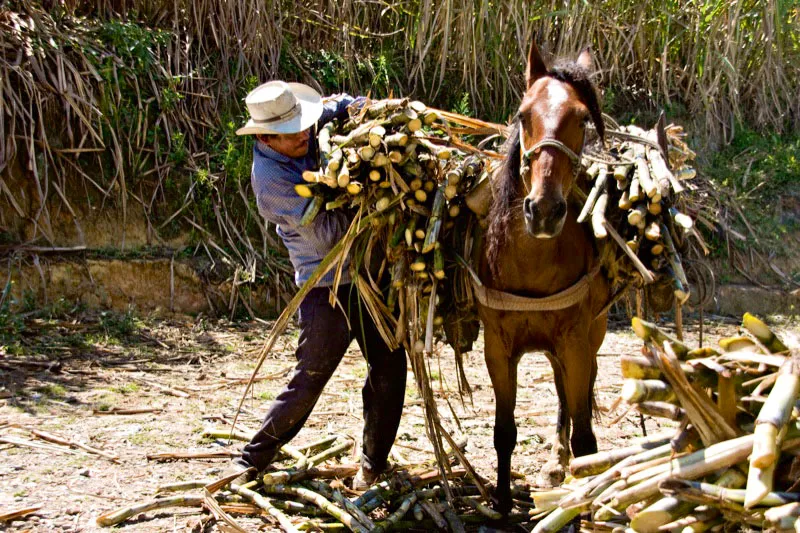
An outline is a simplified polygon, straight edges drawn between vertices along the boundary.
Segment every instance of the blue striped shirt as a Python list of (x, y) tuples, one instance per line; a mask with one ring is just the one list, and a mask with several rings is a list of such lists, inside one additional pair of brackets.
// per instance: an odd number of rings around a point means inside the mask
[[(260, 214), (268, 221), (277, 225), (277, 232), (288, 250), (290, 259), (295, 271), (295, 282), (299, 287), (304, 284), (332, 248), (344, 235), (350, 224), (352, 217), (342, 210), (321, 211), (311, 224), (301, 227), (300, 222), (309, 199), (298, 196), (293, 185), (304, 183), (302, 171), (319, 169), (318, 156), (318, 142), (313, 132), (309, 140), (309, 150), (306, 156), (299, 158), (292, 158), (281, 154), (257, 140), (255, 145), (251, 181)], [(347, 106), (355, 101), (353, 97), (343, 94), (326, 102), (317, 125), (318, 128), (334, 119), (347, 117)], [(332, 286), (336, 269), (332, 269), (319, 281), (318, 286)], [(349, 258), (346, 258), (340, 283), (347, 283), (351, 281), (349, 270)]]

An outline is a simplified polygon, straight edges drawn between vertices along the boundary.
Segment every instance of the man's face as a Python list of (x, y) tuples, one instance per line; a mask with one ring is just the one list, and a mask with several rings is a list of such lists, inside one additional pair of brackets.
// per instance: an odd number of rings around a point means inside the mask
[(277, 152), (288, 157), (295, 158), (299, 158), (304, 157), (308, 152), (309, 148), (310, 128), (293, 134), (277, 134), (265, 140), (265, 143)]

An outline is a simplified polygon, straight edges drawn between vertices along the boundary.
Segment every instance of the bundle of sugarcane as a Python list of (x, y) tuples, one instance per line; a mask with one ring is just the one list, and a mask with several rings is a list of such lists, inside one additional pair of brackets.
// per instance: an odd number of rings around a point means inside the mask
[(678, 126), (664, 127), (662, 120), (654, 129), (646, 131), (636, 126), (620, 127), (612, 124), (606, 129), (607, 143), (600, 151), (588, 150), (582, 155), (590, 188), (578, 219), (579, 223), (590, 220), (596, 239), (605, 240), (610, 236), (619, 246), (609, 245), (605, 247), (603, 261), (612, 279), (617, 282), (633, 281), (638, 286), (652, 283), (658, 279), (671, 280), (673, 291), (679, 303), (684, 304), (691, 293), (681, 259), (681, 249), (686, 245), (686, 235), (692, 234), (699, 238), (693, 228), (693, 219), (682, 211), (681, 193), (685, 190), (683, 182), (696, 176), (690, 164), (695, 155), (682, 140), (683, 130)]
[(762, 321), (747, 313), (743, 322), (746, 335), (720, 340), (720, 350), (705, 348), (692, 349), (644, 320), (633, 319), (633, 329), (646, 343), (643, 356), (623, 356), (621, 365), (625, 382), (620, 395), (643, 413), (681, 421), (677, 433), (657, 435), (638, 445), (574, 459), (569, 466), (573, 479), (558, 493), (546, 493), (538, 498), (552, 503), (541, 508), (547, 517), (537, 525), (538, 531), (554, 531), (586, 509), (596, 527), (627, 528), (641, 532), (674, 531), (703, 531), (726, 522), (793, 530), (798, 514), (797, 471), (800, 464), (795, 455), (800, 447), (800, 423), (794, 410), (800, 388), (800, 351), (790, 352)]
[[(230, 485), (231, 477), (218, 480), (204, 479), (167, 484), (157, 488), (157, 498), (149, 502), (126, 507), (103, 514), (96, 520), (100, 526), (111, 526), (144, 512), (174, 506), (205, 507), (235, 530), (242, 530), (227, 513), (267, 517), (288, 532), (308, 530), (348, 530), (360, 532), (415, 528), (465, 531), (465, 524), (478, 524), (500, 519), (501, 515), (481, 503), (482, 486), (465, 483), (466, 470), (455, 466), (456, 454), (448, 453), (450, 486), (443, 486), (441, 471), (424, 464), (410, 466), (391, 475), (360, 495), (347, 497), (341, 480), (352, 477), (358, 470), (358, 464), (330, 463), (351, 449), (353, 442), (349, 439), (333, 435), (297, 448), (284, 446), (274, 465), (277, 469), (259, 476), (257, 480), (241, 485)], [(230, 429), (206, 431), (206, 436), (247, 440), (250, 436), (241, 432), (232, 434)], [(526, 513), (509, 516), (509, 522), (516, 523), (530, 521)], [(171, 496), (167, 494), (201, 489), (202, 494)], [(526, 493), (518, 491), (514, 495), (524, 502), (530, 500)]]

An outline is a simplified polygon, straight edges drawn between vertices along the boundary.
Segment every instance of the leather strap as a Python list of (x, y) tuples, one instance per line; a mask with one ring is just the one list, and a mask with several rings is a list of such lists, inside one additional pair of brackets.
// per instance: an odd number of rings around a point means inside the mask
[(592, 282), (601, 269), (599, 262), (593, 269), (571, 286), (555, 294), (540, 298), (526, 297), (490, 288), (485, 286), (471, 267), (467, 266), (470, 275), (475, 296), (482, 305), (492, 309), (506, 311), (548, 311), (565, 309), (574, 305), (587, 297)]

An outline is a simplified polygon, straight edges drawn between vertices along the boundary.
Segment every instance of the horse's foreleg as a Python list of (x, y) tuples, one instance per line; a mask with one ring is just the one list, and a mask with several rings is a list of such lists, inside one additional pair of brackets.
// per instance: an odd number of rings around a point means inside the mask
[(487, 366), (494, 389), (496, 401), (496, 410), (494, 432), (494, 445), (498, 459), (496, 496), (497, 502), (497, 511), (507, 515), (512, 506), (510, 487), (510, 478), (511, 456), (516, 445), (517, 433), (514, 416), (516, 396), (518, 358), (510, 356), (497, 339), (492, 339), (490, 334), (486, 334), (485, 358)]
[(569, 440), (571, 422), (567, 408), (563, 368), (560, 361), (550, 353), (546, 353), (554, 373), (554, 381), (558, 397), (558, 414), (555, 434), (552, 439), (552, 446), (549, 460), (543, 466), (537, 478), (537, 485), (544, 487), (555, 487), (561, 484), (565, 478), (566, 472), (565, 467), (568, 463), (570, 451)]
[(563, 363), (564, 373), (564, 382), (567, 410), (572, 421), (572, 434), (570, 439), (573, 455), (576, 457), (597, 452), (597, 442), (592, 429), (592, 417), (593, 387), (597, 372), (596, 351), (598, 347), (594, 346), (590, 343), (587, 334), (583, 334), (567, 335), (558, 350), (558, 356)]

